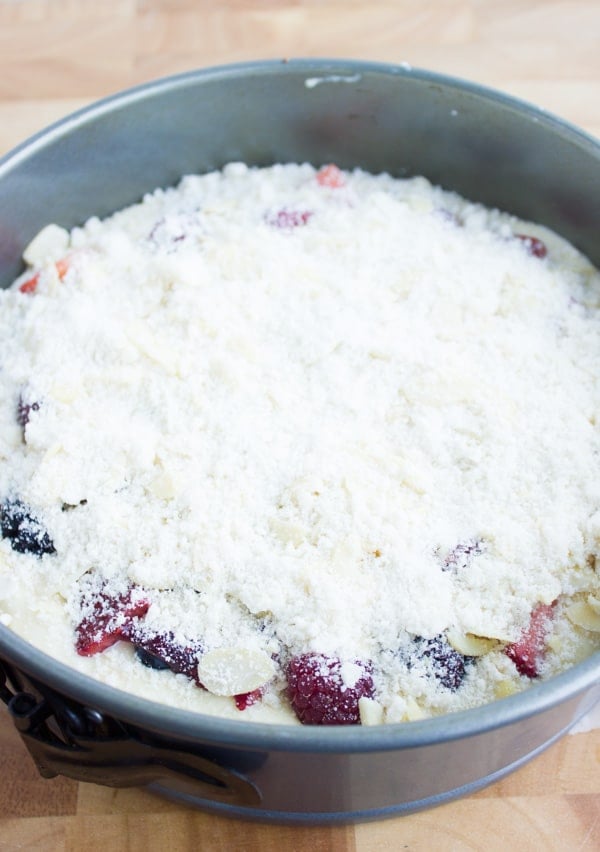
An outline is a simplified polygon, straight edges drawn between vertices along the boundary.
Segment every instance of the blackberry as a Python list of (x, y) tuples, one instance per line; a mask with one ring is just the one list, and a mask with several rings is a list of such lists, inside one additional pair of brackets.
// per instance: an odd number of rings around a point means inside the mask
[(443, 687), (455, 692), (460, 686), (464, 678), (467, 664), (472, 658), (465, 657), (451, 647), (441, 634), (428, 640), (420, 637), (416, 640), (417, 646), (417, 658), (420, 660), (427, 659), (433, 675)]
[(35, 401), (31, 403), (26, 403), (20, 395), (17, 405), (16, 419), (23, 431), (23, 437), (25, 440), (25, 430), (28, 423), (29, 423), (31, 412), (37, 412), (40, 408), (40, 403)]
[(159, 656), (148, 652), (143, 646), (139, 645), (135, 647), (135, 652), (138, 659), (144, 666), (157, 670), (169, 670), (170, 668), (169, 664)]
[(198, 676), (198, 663), (203, 651), (203, 646), (198, 640), (188, 641), (184, 644), (177, 641), (172, 631), (161, 633), (153, 633), (141, 625), (133, 625), (125, 638), (135, 646), (137, 657), (144, 665), (159, 670), (164, 670), (168, 669), (177, 674), (183, 674), (198, 685), (201, 686)]
[(28, 506), (20, 500), (7, 500), (0, 508), (0, 530), (3, 538), (8, 539), (13, 550), (22, 553), (32, 554), (41, 558), (44, 554), (56, 554), (54, 544), (47, 531), (39, 521), (33, 517)]

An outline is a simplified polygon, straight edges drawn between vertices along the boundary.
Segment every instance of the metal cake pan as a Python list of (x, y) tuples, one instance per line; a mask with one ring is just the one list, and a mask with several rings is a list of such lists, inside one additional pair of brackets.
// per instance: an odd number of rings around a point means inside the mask
[[(554, 228), (600, 266), (600, 143), (579, 130), (533, 106), (473, 84), (402, 66), (319, 59), (253, 63), (202, 70), (160, 80), (116, 95), (79, 112), (31, 138), (0, 161), (0, 286), (7, 286), (21, 270), (21, 251), (49, 220), (70, 228), (93, 215), (103, 216), (136, 201), (147, 191), (175, 183), (184, 173), (210, 171), (236, 159), (259, 166), (284, 161), (336, 162), (342, 168), (360, 167), (401, 176), (422, 175), (469, 198)], [(329, 822), (370, 819), (410, 812), (469, 793), (503, 776), (554, 742), (600, 699), (600, 654), (523, 693), (470, 711), (417, 722), (371, 728), (318, 728), (237, 722), (174, 709), (124, 693), (66, 667), (0, 625), (0, 694), (43, 776), (61, 775), (111, 786), (145, 785), (192, 804), (233, 815), (280, 821)]]

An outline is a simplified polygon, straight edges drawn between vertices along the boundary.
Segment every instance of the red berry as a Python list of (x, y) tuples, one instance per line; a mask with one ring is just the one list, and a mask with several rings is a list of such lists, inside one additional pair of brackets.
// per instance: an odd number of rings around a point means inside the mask
[(352, 664), (358, 667), (358, 677), (353, 684), (346, 684), (343, 678), (343, 666), (339, 659), (316, 653), (308, 653), (292, 658), (287, 667), (288, 696), (299, 720), (304, 724), (329, 725), (339, 724), (343, 725), (360, 723), (358, 703), (361, 697), (373, 697), (374, 689), (370, 665), (359, 662)]
[[(19, 286), (19, 291), (23, 293), (33, 293), (36, 291), (40, 277), (40, 273), (37, 272)], [(55, 263), (55, 267), (60, 280), (63, 280), (69, 269), (69, 262), (67, 258), (62, 258)]]
[(87, 613), (76, 628), (76, 650), (80, 655), (90, 656), (105, 650), (121, 639), (127, 638), (132, 626), (133, 620), (145, 615), (151, 605), (140, 590), (133, 587), (118, 595), (109, 595), (102, 589), (94, 593), (92, 599), (84, 602)]
[(548, 605), (539, 603), (532, 610), (529, 623), (517, 641), (506, 647), (505, 652), (510, 659), (514, 662), (520, 674), (532, 678), (539, 676), (541, 668), (545, 655), (548, 634), (550, 630), (553, 614), (554, 604)]
[(527, 249), (528, 253), (540, 259), (546, 258), (548, 251), (546, 245), (541, 239), (525, 234), (515, 234), (515, 237), (523, 242)]
[(264, 693), (264, 687), (260, 687), (250, 692), (235, 695), (234, 698), (237, 708), (242, 711), (260, 701)]
[(36, 289), (39, 282), (40, 273), (36, 273), (24, 282), (19, 286), (19, 291), (23, 293), (33, 293)]
[(288, 210), (284, 208), (273, 214), (266, 215), (266, 223), (273, 227), (283, 229), (290, 229), (306, 225), (313, 214), (311, 211)]
[(322, 167), (318, 172), (316, 178), (320, 186), (332, 188), (340, 188), (344, 186), (346, 182), (343, 172), (334, 164), (330, 164)]

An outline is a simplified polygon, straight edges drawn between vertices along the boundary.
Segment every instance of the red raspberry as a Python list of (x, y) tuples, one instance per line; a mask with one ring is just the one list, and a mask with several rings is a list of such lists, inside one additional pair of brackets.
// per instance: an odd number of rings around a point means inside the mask
[(234, 696), (235, 704), (241, 712), (261, 700), (265, 690), (264, 686), (256, 689), (250, 692), (239, 694)]
[(342, 677), (342, 664), (339, 659), (316, 653), (308, 653), (292, 658), (287, 667), (288, 695), (298, 718), (303, 724), (330, 725), (338, 724), (343, 725), (360, 723), (358, 704), (360, 697), (373, 697), (374, 689), (370, 664), (355, 662), (362, 672), (354, 684), (347, 686)]
[(316, 178), (320, 186), (332, 188), (340, 188), (344, 186), (346, 182), (343, 172), (334, 164), (330, 164), (322, 167), (318, 172)]
[(519, 673), (532, 679), (539, 675), (546, 651), (547, 637), (550, 630), (553, 615), (554, 603), (550, 605), (540, 603), (532, 610), (528, 626), (524, 629), (519, 639), (514, 643), (506, 647), (505, 652), (510, 659), (514, 662)]
[(121, 639), (127, 639), (134, 619), (144, 616), (151, 605), (139, 589), (131, 588), (118, 595), (107, 594), (103, 588), (94, 594), (90, 602), (84, 601), (87, 613), (76, 628), (76, 649), (79, 655), (90, 656), (105, 650)]
[(525, 244), (528, 253), (540, 259), (546, 258), (548, 251), (546, 245), (541, 239), (525, 234), (515, 234), (515, 237), (520, 240)]

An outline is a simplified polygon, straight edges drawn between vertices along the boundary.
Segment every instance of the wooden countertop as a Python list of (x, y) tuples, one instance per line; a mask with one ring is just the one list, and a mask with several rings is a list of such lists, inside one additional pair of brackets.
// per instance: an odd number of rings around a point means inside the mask
[[(38, 129), (93, 100), (146, 80), (202, 66), (270, 57), (325, 56), (402, 62), (474, 80), (529, 100), (600, 136), (600, 4), (595, 0), (313, 0), (25, 0), (0, 0), (0, 154)], [(41, 780), (2, 707), (0, 711), (0, 849), (5, 850), (197, 850), (353, 850), (537, 850), (600, 849), (600, 730), (569, 736), (510, 777), (466, 799), (415, 815), (357, 826), (322, 828), (267, 826), (230, 820), (185, 809), (139, 790), (113, 790), (63, 779)]]

